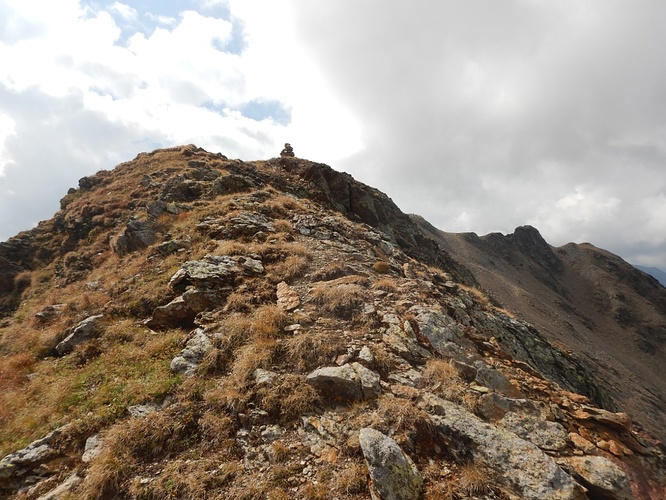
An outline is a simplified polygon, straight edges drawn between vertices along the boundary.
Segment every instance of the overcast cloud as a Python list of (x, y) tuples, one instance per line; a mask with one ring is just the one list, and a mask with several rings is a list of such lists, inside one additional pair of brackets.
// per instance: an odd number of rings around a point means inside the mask
[(134, 157), (138, 152), (187, 142), (247, 160), (276, 156), (284, 142), (291, 142), (299, 156), (326, 163), (386, 192), (404, 211), (418, 213), (445, 231), (507, 232), (522, 224), (533, 224), (552, 245), (587, 241), (618, 254), (630, 262), (666, 268), (666, 67), (662, 53), (666, 43), (666, 4), (660, 0), (503, 0), (413, 0), (284, 0), (98, 1), (0, 0), (0, 241), (53, 215), (59, 198), (83, 176)]

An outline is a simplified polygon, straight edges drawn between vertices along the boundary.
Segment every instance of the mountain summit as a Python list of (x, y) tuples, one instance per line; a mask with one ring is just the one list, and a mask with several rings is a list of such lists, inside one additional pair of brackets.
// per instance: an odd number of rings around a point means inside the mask
[[(85, 178), (61, 200), (61, 210), (52, 218), (0, 245), (0, 495), (9, 498), (126, 498), (323, 499), (327, 498), (648, 499), (664, 498), (663, 391), (645, 379), (662, 359), (663, 288), (629, 272), (617, 257), (586, 246), (550, 247), (533, 227), (518, 228), (512, 236), (448, 235), (401, 211), (386, 195), (327, 166), (290, 156), (245, 163), (189, 145), (139, 154), (134, 160)], [(611, 358), (622, 350), (642, 363)], [(588, 356), (595, 342), (600, 342), (598, 359)], [(620, 387), (617, 381), (635, 369)]]

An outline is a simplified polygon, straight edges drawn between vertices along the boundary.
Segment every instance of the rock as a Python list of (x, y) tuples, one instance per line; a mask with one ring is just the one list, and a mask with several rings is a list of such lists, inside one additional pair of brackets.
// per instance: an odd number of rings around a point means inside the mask
[(70, 352), (79, 344), (91, 338), (96, 335), (99, 329), (99, 324), (103, 315), (94, 315), (85, 319), (71, 329), (69, 335), (57, 345), (55, 349), (58, 355), (62, 356)]
[(80, 476), (75, 472), (74, 472), (62, 483), (47, 493), (38, 497), (37, 500), (60, 500), (68, 498), (71, 498), (72, 491), (84, 478)]
[(152, 413), (160, 409), (159, 405), (152, 403), (147, 404), (143, 404), (130, 406), (128, 409), (130, 415), (135, 418), (143, 418)]
[(577, 433), (568, 433), (568, 437), (575, 447), (581, 450), (585, 453), (590, 454), (596, 450), (596, 446), (592, 443)]
[(208, 190), (207, 195), (212, 196), (235, 193), (239, 192), (246, 191), (257, 186), (248, 178), (243, 176), (232, 174), (219, 177), (212, 182)]
[(442, 310), (438, 308), (425, 308), (421, 306), (415, 306), (410, 308), (410, 312), (416, 317), (420, 334), (427, 338), (430, 344), (438, 354), (444, 356), (448, 355), (448, 351), (445, 347), (447, 343), (452, 342), (458, 346), (470, 349), (473, 347), (471, 342), (466, 337), (455, 321), (451, 318)]
[(195, 334), (187, 343), (185, 349), (182, 350), (180, 354), (173, 359), (170, 366), (173, 371), (187, 375), (193, 375), (197, 367), (205, 355), (212, 347), (212, 343), (201, 327), (195, 330)]
[(426, 349), (419, 345), (415, 336), (411, 328), (404, 330), (397, 324), (389, 324), (382, 337), (387, 346), (397, 354), (407, 361), (423, 363), (423, 359), (430, 357), (431, 353)]
[(294, 310), (300, 306), (300, 299), (297, 292), (290, 287), (285, 281), (278, 283), (276, 292), (277, 296), (277, 306), (282, 309), (288, 311)]
[(511, 398), (520, 398), (524, 397), (518, 388), (515, 387), (508, 378), (496, 369), (488, 367), (484, 362), (479, 360), (473, 363), (477, 370), (477, 374), (475, 379), (477, 383), (495, 390)]
[(155, 309), (151, 318), (145, 321), (145, 325), (152, 329), (159, 329), (192, 324), (197, 313), (189, 307), (181, 295), (164, 306), (160, 306)]
[(567, 445), (568, 434), (562, 425), (556, 422), (552, 422), (514, 412), (510, 412), (505, 414), (498, 424), (508, 430), (520, 437), (536, 445), (543, 450), (556, 451), (564, 449)]
[(585, 457), (566, 457), (566, 463), (571, 470), (573, 475), (588, 489), (590, 498), (597, 498), (611, 500), (630, 500), (634, 499), (629, 480), (623, 471), (609, 459), (599, 456), (587, 456)]
[(547, 498), (552, 500), (577, 499), (584, 498), (581, 487), (549, 457), (535, 445), (500, 427), (496, 427), (486, 423), (457, 404), (438, 398), (430, 394), (424, 394), (424, 407), (431, 415), (431, 419), (436, 429), (449, 444), (451, 453), (463, 457), (471, 452), (474, 459), (497, 471), (503, 483), (514, 491), (523, 499), (539, 500)]
[(191, 246), (191, 240), (188, 236), (182, 239), (170, 240), (162, 243), (156, 247), (156, 251), (161, 255), (164, 256), (183, 250), (188, 250)]
[(274, 372), (258, 368), (253, 373), (256, 386), (267, 385), (272, 385), (272, 384), (278, 375)]
[(379, 374), (355, 362), (337, 367), (325, 367), (315, 370), (308, 375), (306, 379), (309, 383), (330, 400), (334, 402), (343, 401), (352, 401), (372, 399), (377, 397), (381, 391)]
[(67, 306), (64, 304), (56, 304), (50, 305), (45, 307), (34, 315), (39, 321), (43, 322), (47, 322), (56, 316), (62, 314), (62, 310)]
[(181, 268), (171, 277), (169, 284), (171, 288), (177, 291), (184, 291), (187, 287), (191, 285), (197, 288), (212, 289), (217, 289), (234, 285), (236, 281), (236, 277), (241, 271), (234, 259), (228, 256), (220, 256), (206, 255), (202, 261), (188, 261), (182, 264)]
[(365, 363), (372, 364), (374, 361), (374, 357), (371, 351), (368, 346), (363, 346), (360, 351), (358, 355), (358, 359), (365, 362)]
[(261, 260), (249, 258), (248, 257), (241, 261), (243, 270), (245, 274), (249, 275), (256, 274), (264, 274), (264, 268)]
[(103, 442), (100, 438), (99, 434), (87, 438), (85, 445), (84, 452), (81, 458), (82, 462), (87, 463), (91, 461), (99, 455), (102, 451), (102, 446)]
[(143, 249), (155, 243), (157, 236), (155, 231), (151, 222), (134, 220), (127, 223), (125, 230), (122, 234), (112, 241), (111, 246), (112, 250), (121, 256), (131, 252)]
[(44, 437), (33, 442), (24, 448), (6, 456), (0, 461), (0, 479), (7, 479), (25, 475), (28, 472), (35, 468), (38, 464), (56, 456), (58, 452), (50, 446), (56, 438), (60, 436), (67, 427), (66, 425), (56, 429)]
[(590, 419), (615, 428), (622, 431), (630, 431), (632, 423), (631, 418), (625, 413), (615, 413), (599, 408), (582, 405), (582, 411), (575, 412), (577, 413), (573, 416), (582, 420), (586, 420)]
[(455, 359), (451, 359), (450, 363), (456, 372), (459, 377), (463, 380), (469, 383), (475, 380), (477, 376), (477, 368), (471, 365), (462, 362)]
[(395, 441), (376, 430), (371, 428), (362, 428), (359, 433), (359, 442), (368, 467), (371, 482), (371, 493), (373, 499), (391, 500), (416, 500), (420, 498), (423, 486), (423, 480), (413, 461), (405, 454)]

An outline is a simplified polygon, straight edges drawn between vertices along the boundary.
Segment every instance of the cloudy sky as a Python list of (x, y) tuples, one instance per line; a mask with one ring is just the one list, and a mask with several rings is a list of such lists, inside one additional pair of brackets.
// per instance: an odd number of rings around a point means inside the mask
[(284, 142), (291, 142), (298, 156), (328, 164), (386, 192), (406, 212), (418, 213), (444, 231), (511, 232), (517, 225), (532, 224), (552, 245), (586, 241), (619, 254), (629, 262), (666, 268), (666, 4), (660, 0), (347, 0), (0, 0), (0, 241), (54, 215), (60, 198), (82, 177), (133, 158), (138, 152), (189, 143), (246, 160), (276, 157)]

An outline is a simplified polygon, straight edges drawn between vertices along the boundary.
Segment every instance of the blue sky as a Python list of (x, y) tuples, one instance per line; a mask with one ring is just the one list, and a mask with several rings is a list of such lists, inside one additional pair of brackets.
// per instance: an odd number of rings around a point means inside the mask
[(405, 2), (400, 0), (205, 0), (161, 1), (0, 0), (0, 241), (53, 216), (60, 198), (82, 177), (132, 158), (141, 151), (189, 143), (246, 160), (273, 157), (290, 141), (299, 156), (326, 163), (386, 192), (406, 212), (418, 213), (445, 231), (512, 232), (517, 225), (532, 224), (552, 245), (587, 241), (618, 254), (630, 262), (666, 268), (666, 70), (661, 49), (666, 45), (666, 4), (656, 0), (528, 0), (454, 0)]

